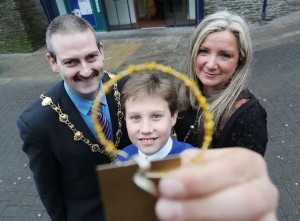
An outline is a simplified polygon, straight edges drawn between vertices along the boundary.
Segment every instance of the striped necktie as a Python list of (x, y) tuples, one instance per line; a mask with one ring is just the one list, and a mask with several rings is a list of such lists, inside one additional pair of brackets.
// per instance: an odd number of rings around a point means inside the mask
[(112, 135), (110, 130), (108, 121), (103, 112), (101, 104), (100, 105), (98, 111), (98, 120), (102, 127), (102, 130), (105, 135), (106, 139), (108, 140), (112, 140)]

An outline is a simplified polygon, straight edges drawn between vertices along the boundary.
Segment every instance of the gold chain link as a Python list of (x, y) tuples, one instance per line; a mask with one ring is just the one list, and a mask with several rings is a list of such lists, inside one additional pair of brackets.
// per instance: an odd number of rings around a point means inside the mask
[[(91, 143), (89, 139), (85, 138), (82, 132), (76, 129), (76, 127), (70, 122), (69, 117), (67, 114), (63, 113), (59, 105), (55, 105), (50, 97), (48, 97), (41, 93), (40, 97), (42, 100), (42, 106), (50, 106), (54, 111), (58, 113), (59, 117), (59, 121), (66, 124), (72, 131), (74, 135), (73, 139), (76, 141), (80, 141), (81, 140), (85, 143), (90, 147), (92, 152), (98, 152), (102, 154), (106, 155), (113, 161), (115, 160), (115, 156), (110, 153), (99, 147), (99, 144), (95, 144)], [(115, 85), (113, 86), (115, 99), (117, 101), (118, 109), (117, 113), (118, 121), (118, 129), (116, 133), (116, 137), (115, 148), (119, 145), (122, 134), (121, 130), (122, 126), (122, 119), (124, 115), (123, 114), (121, 107), (120, 96), (120, 92), (118, 91), (117, 84), (113, 84)], [(115, 76), (114, 74), (106, 72), (109, 76), (111, 78)]]

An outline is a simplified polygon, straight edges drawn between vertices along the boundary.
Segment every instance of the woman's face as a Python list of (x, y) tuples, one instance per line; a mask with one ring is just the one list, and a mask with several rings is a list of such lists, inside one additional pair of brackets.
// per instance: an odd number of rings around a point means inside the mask
[(203, 86), (203, 90), (205, 94), (211, 94), (219, 91), (224, 88), (226, 84), (237, 68), (239, 59), (239, 48), (236, 36), (232, 32), (228, 30), (223, 31), (215, 32), (208, 34), (202, 43), (199, 48), (197, 57), (196, 57), (194, 66), (196, 75), (198, 79), (202, 82)]

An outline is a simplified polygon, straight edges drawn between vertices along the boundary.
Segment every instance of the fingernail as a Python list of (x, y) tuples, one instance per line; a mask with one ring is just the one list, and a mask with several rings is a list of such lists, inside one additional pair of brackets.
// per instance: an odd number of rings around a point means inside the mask
[(182, 220), (183, 211), (182, 204), (176, 201), (172, 201), (164, 199), (162, 199), (158, 201), (156, 205), (156, 213), (157, 217), (161, 220), (169, 220), (171, 221)]
[(159, 188), (160, 194), (166, 197), (180, 197), (185, 195), (185, 188), (182, 182), (177, 179), (171, 178), (165, 178), (167, 179), (162, 179), (159, 185)]

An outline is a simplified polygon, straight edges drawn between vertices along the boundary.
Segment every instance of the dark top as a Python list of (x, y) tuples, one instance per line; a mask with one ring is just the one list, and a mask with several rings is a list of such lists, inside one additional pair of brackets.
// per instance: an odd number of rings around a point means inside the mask
[[(239, 146), (248, 148), (257, 152), (264, 156), (268, 140), (267, 125), (267, 114), (265, 109), (261, 105), (254, 95), (247, 90), (244, 90), (239, 99), (247, 99), (249, 100), (237, 109), (228, 120), (222, 130), (219, 130), (217, 134), (214, 134), (211, 148), (234, 147)], [(180, 141), (184, 141), (190, 143), (194, 146), (200, 146), (203, 134), (199, 132), (196, 125), (194, 129), (190, 129), (190, 126), (195, 124), (196, 114), (197, 116), (197, 110), (191, 109), (180, 113), (176, 124), (174, 128), (177, 134), (177, 139)], [(185, 139), (190, 130), (190, 134), (185, 141)]]
[[(96, 165), (110, 163), (109, 157), (98, 152), (92, 152), (90, 147), (81, 140), (75, 142), (73, 131), (65, 124), (59, 121), (58, 114), (49, 106), (41, 106), (42, 99), (38, 99), (18, 117), (17, 122), (23, 142), (23, 150), (28, 156), (30, 165), (39, 195), (51, 219), (55, 221), (61, 221), (65, 220), (74, 221), (81, 221), (85, 220), (94, 221), (99, 221), (104, 220), (102, 204), (95, 169)], [(54, 104), (59, 105), (63, 113), (67, 114), (71, 123), (88, 139), (94, 144), (98, 143), (96, 139), (91, 132), (65, 90), (63, 82), (60, 82), (44, 95), (51, 97)], [(118, 121), (116, 116), (118, 108), (114, 96), (114, 90), (106, 94), (111, 117), (114, 139), (116, 139), (116, 133), (118, 126)], [(130, 142), (126, 130), (125, 124), (123, 121), (123, 135), (120, 142), (119, 147), (127, 146)], [(103, 78), (104, 82), (110, 80), (106, 73)], [(118, 86), (124, 85), (122, 81)]]
[[(173, 140), (173, 143), (171, 151), (167, 154), (170, 155), (174, 155), (178, 154), (187, 149), (194, 148), (196, 148), (197, 147), (193, 147), (191, 144), (177, 141), (175, 140)], [(138, 148), (133, 144), (127, 146), (122, 150), (129, 155), (128, 156), (127, 158), (126, 158), (120, 155), (121, 156), (118, 156), (117, 160), (123, 162), (129, 160), (134, 155), (138, 154)]]

